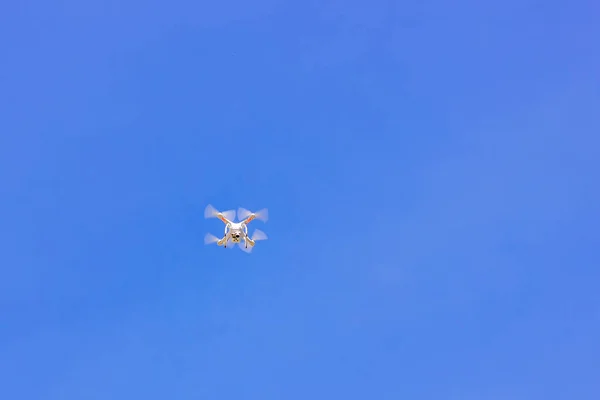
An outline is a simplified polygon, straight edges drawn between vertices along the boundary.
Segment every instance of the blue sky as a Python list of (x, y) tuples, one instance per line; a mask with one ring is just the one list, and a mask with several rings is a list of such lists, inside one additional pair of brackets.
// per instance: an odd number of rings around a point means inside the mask
[[(207, 2), (69, 1), (59, 4), (37, 1), (7, 3), (0, 14), (1, 51), (0, 222), (0, 397), (15, 399), (295, 399), (318, 398), (371, 399), (598, 399), (600, 370), (599, 219), (600, 69), (598, 10), (593, 1), (417, 2), (281, 2), (276, 0)], [(204, 233), (220, 234), (220, 222), (202, 218), (208, 202), (221, 209), (269, 207), (270, 221), (251, 224), (269, 235), (251, 254), (203, 245)]]

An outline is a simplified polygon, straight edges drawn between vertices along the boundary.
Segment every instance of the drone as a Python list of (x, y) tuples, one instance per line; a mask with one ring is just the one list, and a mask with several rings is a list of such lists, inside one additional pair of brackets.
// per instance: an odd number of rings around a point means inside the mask
[(220, 212), (209, 204), (205, 210), (205, 218), (217, 218), (225, 224), (224, 236), (220, 239), (209, 233), (205, 236), (205, 244), (210, 244), (214, 243), (225, 248), (233, 248), (236, 244), (245, 252), (250, 253), (255, 245), (256, 241), (267, 239), (267, 235), (263, 232), (257, 229), (253, 233), (252, 237), (248, 237), (248, 224), (255, 219), (265, 222), (268, 220), (268, 211), (266, 208), (256, 212), (252, 212), (243, 208), (238, 208), (237, 215), (241, 221), (236, 223), (234, 221), (236, 217), (236, 210), (231, 210)]

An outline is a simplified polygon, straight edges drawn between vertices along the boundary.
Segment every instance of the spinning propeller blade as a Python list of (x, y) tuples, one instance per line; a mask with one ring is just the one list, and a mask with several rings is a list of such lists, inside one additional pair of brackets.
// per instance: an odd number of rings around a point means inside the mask
[(219, 213), (220, 213), (227, 219), (232, 222), (234, 222), (236, 215), (236, 211), (234, 210), (230, 210), (221, 212), (216, 209), (211, 205), (210, 204), (205, 208), (205, 212), (204, 214), (205, 218), (216, 218)]
[[(265, 208), (264, 209), (254, 212), (255, 218), (264, 222), (267, 222), (268, 218), (268, 210), (269, 209)], [(246, 219), (249, 216), (253, 214), (254, 213), (244, 208), (240, 207), (238, 210), (238, 218), (242, 221)]]
[(263, 231), (256, 229), (253, 234), (251, 238), (253, 241), (257, 241), (269, 239), (268, 238), (267, 236)]
[(208, 233), (205, 235), (204, 242), (206, 245), (211, 244), (218, 242), (219, 238), (209, 233)]

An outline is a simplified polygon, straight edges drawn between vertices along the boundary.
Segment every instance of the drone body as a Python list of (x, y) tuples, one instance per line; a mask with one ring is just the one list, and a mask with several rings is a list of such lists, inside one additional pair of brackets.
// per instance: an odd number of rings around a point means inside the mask
[(248, 235), (248, 224), (255, 219), (259, 219), (266, 222), (268, 218), (268, 210), (264, 209), (258, 212), (254, 213), (242, 208), (238, 208), (238, 217), (243, 220), (239, 222), (234, 222), (236, 211), (232, 210), (220, 212), (210, 205), (205, 208), (205, 218), (219, 218), (225, 225), (224, 236), (220, 239), (210, 234), (205, 235), (205, 244), (215, 243), (219, 246), (226, 248), (232, 248), (236, 243), (244, 251), (250, 253), (257, 240), (263, 240), (268, 238), (262, 231), (256, 229), (251, 239)]

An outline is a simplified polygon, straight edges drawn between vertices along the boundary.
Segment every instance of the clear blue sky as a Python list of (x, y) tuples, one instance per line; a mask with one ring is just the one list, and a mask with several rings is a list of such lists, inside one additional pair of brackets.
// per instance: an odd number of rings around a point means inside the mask
[[(600, 399), (600, 236), (597, 231), (600, 220), (600, 67), (598, 7), (595, 1), (525, 1), (289, 2), (271, 0), (207, 2), (86, 1), (46, 2), (39, 1), (6, 2), (0, 14), (0, 179), (0, 398), (5, 399), (371, 399)], [(220, 221), (202, 218), (208, 202), (221, 209), (269, 207), (270, 221), (252, 223), (270, 236), (250, 254), (202, 244), (205, 233), (222, 233)]]

